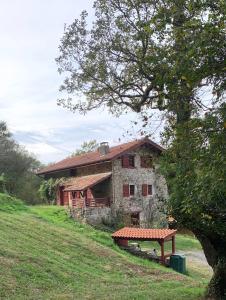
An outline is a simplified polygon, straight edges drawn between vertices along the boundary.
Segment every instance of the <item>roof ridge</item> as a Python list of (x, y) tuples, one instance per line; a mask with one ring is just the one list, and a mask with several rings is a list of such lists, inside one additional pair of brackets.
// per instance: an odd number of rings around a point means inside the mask
[(42, 169), (37, 172), (37, 174), (43, 174), (51, 172), (63, 170), (80, 166), (82, 166), (105, 161), (110, 161), (120, 155), (139, 145), (142, 145), (143, 142), (148, 142), (157, 151), (161, 152), (163, 149), (162, 147), (146, 137), (145, 137), (141, 139), (136, 139), (126, 143), (124, 143), (110, 147), (110, 151), (105, 155), (101, 155), (99, 154), (98, 150), (71, 157), (68, 157)]

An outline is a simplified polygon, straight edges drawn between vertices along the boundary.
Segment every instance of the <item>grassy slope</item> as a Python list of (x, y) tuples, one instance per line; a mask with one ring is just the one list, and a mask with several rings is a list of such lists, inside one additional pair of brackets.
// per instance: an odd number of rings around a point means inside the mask
[(113, 244), (109, 234), (95, 230), (89, 226), (76, 223), (68, 219), (64, 211), (58, 207), (35, 207), (28, 210), (11, 213), (0, 211), (0, 299), (154, 299), (199, 299), (203, 293), (209, 276), (197, 271), (191, 276), (183, 276), (151, 262), (137, 258), (119, 249)]

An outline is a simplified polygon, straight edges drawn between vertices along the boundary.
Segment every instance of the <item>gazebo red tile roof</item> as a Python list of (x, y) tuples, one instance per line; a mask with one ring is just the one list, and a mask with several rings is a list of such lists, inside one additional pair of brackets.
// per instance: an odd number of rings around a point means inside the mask
[(120, 238), (125, 239), (150, 240), (164, 240), (169, 238), (175, 235), (176, 234), (176, 230), (168, 229), (147, 229), (137, 228), (125, 227), (117, 231), (112, 234), (112, 238), (116, 239)]
[[(128, 247), (128, 241), (130, 240), (145, 241), (156, 241), (160, 244), (161, 248), (161, 251), (160, 262), (164, 264), (166, 263), (167, 256), (168, 257), (175, 253), (175, 238), (177, 230), (169, 229), (148, 229), (128, 227), (125, 227), (113, 233), (112, 237), (117, 245), (124, 247)], [(164, 254), (164, 243), (168, 241), (172, 241), (172, 254)]]

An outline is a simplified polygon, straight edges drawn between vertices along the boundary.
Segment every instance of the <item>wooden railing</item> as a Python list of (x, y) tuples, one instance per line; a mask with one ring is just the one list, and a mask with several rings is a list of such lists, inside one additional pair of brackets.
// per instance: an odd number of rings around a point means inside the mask
[(101, 198), (87, 198), (86, 201), (86, 206), (89, 207), (109, 207), (110, 205), (110, 198), (108, 197), (103, 197)]
[(86, 207), (109, 207), (110, 205), (110, 197), (103, 197), (101, 198), (86, 198), (88, 199), (76, 198), (72, 199), (72, 206), (75, 207), (81, 208), (85, 206), (83, 205), (86, 205)]

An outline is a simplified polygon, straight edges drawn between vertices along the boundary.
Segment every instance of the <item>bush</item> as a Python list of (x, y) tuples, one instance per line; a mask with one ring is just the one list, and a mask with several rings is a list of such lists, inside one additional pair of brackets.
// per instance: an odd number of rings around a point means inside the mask
[(24, 211), (28, 210), (28, 207), (24, 204), (22, 200), (18, 199), (7, 194), (1, 193), (0, 194), (0, 211), (11, 213), (11, 212), (20, 211)]

